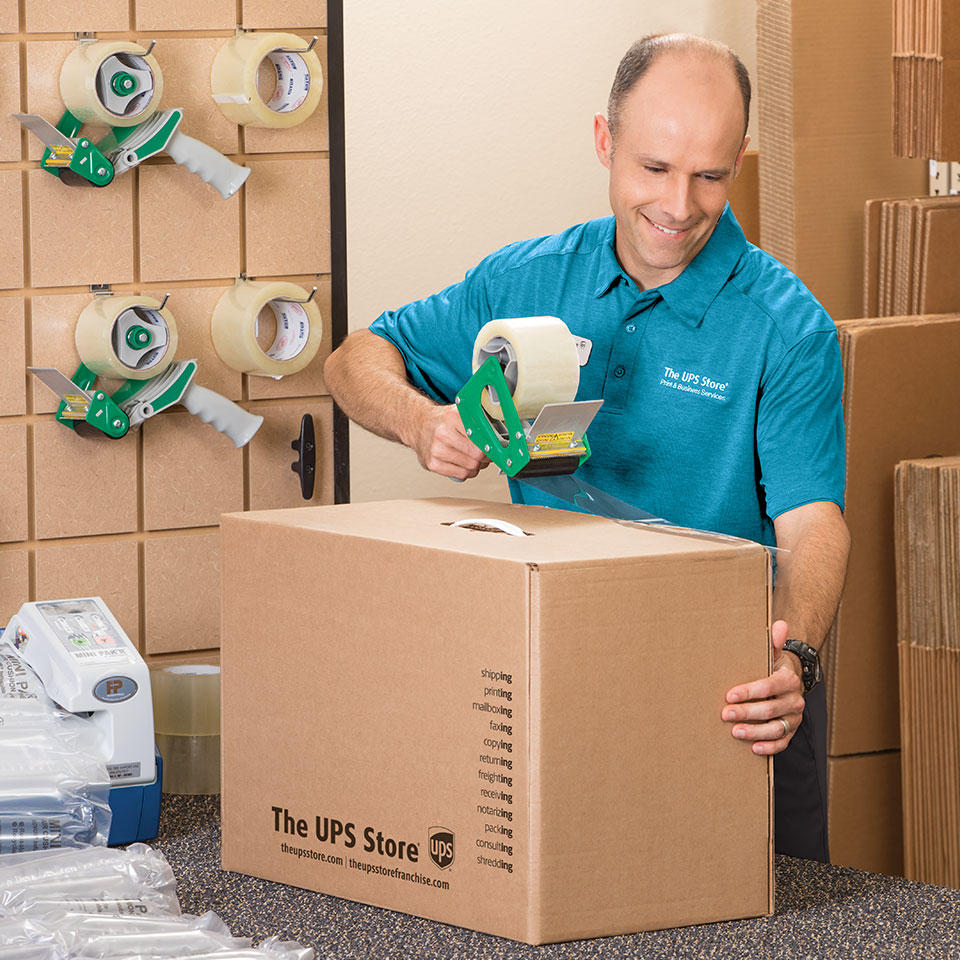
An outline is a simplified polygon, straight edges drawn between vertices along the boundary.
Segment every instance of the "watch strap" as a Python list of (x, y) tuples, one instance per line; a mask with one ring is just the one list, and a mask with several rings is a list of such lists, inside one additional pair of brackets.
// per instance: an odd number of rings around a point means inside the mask
[(783, 648), (797, 656), (801, 665), (803, 686), (805, 695), (823, 679), (822, 668), (818, 652), (811, 646), (795, 638), (788, 638)]

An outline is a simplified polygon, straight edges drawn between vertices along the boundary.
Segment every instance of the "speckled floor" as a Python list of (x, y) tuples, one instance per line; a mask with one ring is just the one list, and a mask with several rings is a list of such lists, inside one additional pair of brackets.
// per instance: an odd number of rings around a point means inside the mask
[(250, 936), (257, 942), (272, 934), (315, 947), (319, 959), (395, 960), (430, 960), (434, 958), (537, 958), (543, 960), (638, 958), (657, 960), (718, 957), (724, 960), (814, 958), (922, 958), (926, 960), (960, 960), (960, 891), (784, 857), (776, 861), (777, 899), (774, 917), (534, 947), (447, 925), (219, 870), (220, 829), (218, 797), (164, 797), (160, 836), (155, 843), (174, 867), (183, 911), (195, 913), (213, 909), (237, 936)]

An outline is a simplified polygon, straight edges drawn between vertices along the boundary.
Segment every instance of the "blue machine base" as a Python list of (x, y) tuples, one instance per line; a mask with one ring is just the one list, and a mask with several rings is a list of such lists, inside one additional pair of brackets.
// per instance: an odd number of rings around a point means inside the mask
[(156, 778), (152, 783), (117, 787), (112, 788), (109, 793), (109, 803), (112, 813), (108, 844), (112, 846), (155, 839), (158, 833), (161, 798), (162, 772), (162, 758), (156, 750)]

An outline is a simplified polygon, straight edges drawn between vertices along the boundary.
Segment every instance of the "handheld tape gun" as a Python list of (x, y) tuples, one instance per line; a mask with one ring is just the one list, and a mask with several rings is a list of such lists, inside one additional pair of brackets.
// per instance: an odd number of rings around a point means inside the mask
[[(248, 443), (263, 422), (263, 417), (249, 412), (218, 393), (193, 382), (198, 367), (195, 359), (173, 361), (178, 342), (176, 322), (165, 304), (148, 297), (99, 295), (80, 313), (74, 335), (81, 363), (71, 379), (51, 366), (27, 368), (61, 399), (55, 419), (74, 430), (83, 421), (110, 438), (122, 438), (129, 430), (175, 404), (182, 404), (187, 410), (229, 437), (238, 448)], [(112, 395), (94, 385), (99, 375), (125, 381)]]
[(149, 671), (146, 663), (100, 597), (25, 603), (9, 622), (0, 639), (37, 675), (46, 693), (59, 706), (68, 712), (87, 715), (101, 734), (103, 755), (111, 781), (109, 803), (113, 814), (108, 843), (116, 844), (153, 839), (158, 832), (162, 763), (155, 746), (152, 698)]
[(474, 345), (472, 364), (474, 372), (454, 400), (468, 437), (509, 477), (521, 479), (571, 474), (591, 455), (586, 430), (604, 401), (600, 400), (574, 401), (579, 385), (579, 368), (587, 362), (592, 344), (588, 339), (574, 337), (562, 320), (554, 317), (531, 317), (490, 321), (480, 330)]
[[(86, 35), (64, 61), (60, 77), (60, 91), (66, 110), (55, 126), (39, 115), (14, 113), (14, 117), (45, 144), (40, 167), (70, 185), (105, 187), (116, 177), (162, 151), (218, 190), (224, 199), (231, 197), (248, 178), (251, 169), (234, 163), (214, 148), (179, 131), (184, 112), (180, 108), (158, 110), (163, 84), (159, 65), (152, 55), (153, 41), (148, 49), (127, 41), (98, 41)], [(109, 131), (98, 143), (81, 133), (82, 126), (89, 121), (109, 127)]]

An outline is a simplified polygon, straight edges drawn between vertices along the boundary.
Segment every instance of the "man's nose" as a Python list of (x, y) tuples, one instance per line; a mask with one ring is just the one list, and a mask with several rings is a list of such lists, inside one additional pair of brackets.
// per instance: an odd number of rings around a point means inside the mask
[(664, 194), (661, 199), (661, 207), (664, 213), (676, 224), (686, 223), (689, 218), (691, 210), (691, 194), (689, 181), (687, 177), (680, 174), (675, 174), (668, 179)]

